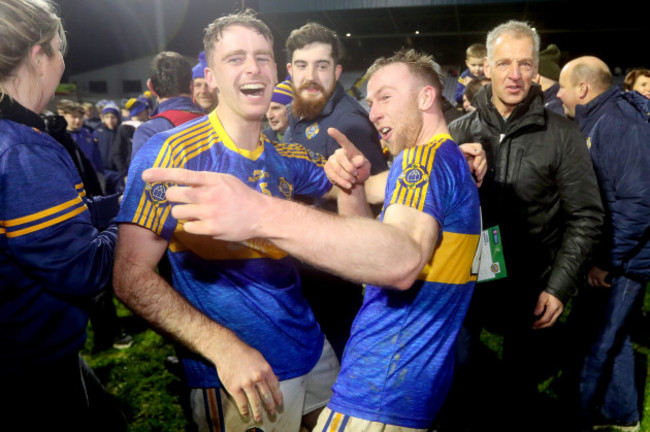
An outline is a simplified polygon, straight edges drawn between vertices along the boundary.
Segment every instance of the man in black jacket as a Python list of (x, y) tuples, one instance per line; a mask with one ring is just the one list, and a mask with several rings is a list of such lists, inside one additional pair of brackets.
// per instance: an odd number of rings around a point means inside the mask
[[(532, 82), (538, 70), (539, 36), (527, 23), (511, 21), (494, 28), (487, 36), (488, 51), (484, 70), (491, 83), (482, 88), (473, 99), (477, 110), (451, 123), (449, 129), (457, 143), (481, 142), (486, 152), (488, 169), (480, 192), (484, 228), (499, 225), (507, 272), (507, 278), (478, 284), (464, 327), (475, 344), (487, 318), (497, 318), (496, 327), (504, 336), (505, 385), (499, 385), (507, 399), (500, 405), (506, 410), (508, 423), (516, 430), (533, 430), (535, 419), (548, 416), (536, 401), (537, 387), (552, 363), (550, 354), (561, 353), (558, 336), (552, 328), (562, 313), (567, 302), (576, 292), (584, 277), (584, 269), (603, 222), (603, 211), (595, 175), (583, 135), (572, 122), (545, 109), (541, 88)], [(469, 355), (470, 365), (477, 362), (472, 356), (474, 344), (470, 343), (460, 355)], [(475, 371), (480, 378), (486, 375), (477, 363)]]

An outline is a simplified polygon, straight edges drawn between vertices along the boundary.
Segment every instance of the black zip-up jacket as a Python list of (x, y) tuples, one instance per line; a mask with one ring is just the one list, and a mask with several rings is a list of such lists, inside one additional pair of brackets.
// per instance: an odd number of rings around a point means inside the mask
[(456, 120), (448, 126), (456, 143), (481, 142), (486, 152), (488, 171), (479, 191), (483, 215), (483, 227), (499, 224), (501, 231), (509, 281), (521, 284), (523, 289), (535, 287), (538, 291), (545, 290), (565, 303), (574, 295), (584, 279), (585, 269), (600, 232), (604, 217), (598, 186), (584, 137), (573, 122), (544, 108), (543, 94), (539, 85), (533, 84), (528, 95), (516, 108), (507, 119), (503, 118), (492, 103), (492, 87), (489, 83), (475, 95), (474, 102), (477, 110)]

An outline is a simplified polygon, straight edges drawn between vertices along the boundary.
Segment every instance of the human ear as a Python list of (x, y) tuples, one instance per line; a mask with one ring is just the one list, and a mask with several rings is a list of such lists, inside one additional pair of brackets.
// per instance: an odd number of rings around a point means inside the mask
[(336, 80), (338, 81), (342, 72), (342, 67), (339, 63), (335, 68), (335, 72)]
[(488, 59), (486, 56), (484, 59), (484, 68), (483, 70), (484, 76), (491, 79), (490, 67), (489, 64)]
[(206, 83), (207, 81), (208, 86), (211, 90), (218, 89), (216, 81), (216, 77), (212, 69), (208, 67), (206, 67), (204, 71), (205, 77)]
[(418, 97), (418, 105), (419, 109), (423, 111), (427, 111), (434, 103), (436, 99), (436, 90), (431, 86), (424, 86), (420, 91)]

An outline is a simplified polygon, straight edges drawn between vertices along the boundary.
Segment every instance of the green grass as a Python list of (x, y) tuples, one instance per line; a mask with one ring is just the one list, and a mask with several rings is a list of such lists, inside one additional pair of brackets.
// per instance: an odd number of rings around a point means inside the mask
[[(122, 350), (111, 349), (92, 355), (92, 326), (88, 327), (88, 339), (82, 354), (110, 393), (114, 395), (122, 404), (127, 420), (130, 432), (172, 432), (189, 430), (185, 415), (180, 401), (185, 401), (185, 387), (179, 378), (166, 369), (164, 362), (166, 357), (175, 354), (173, 346), (169, 341), (153, 331), (117, 301), (116, 303), (118, 314), (123, 326), (134, 338), (134, 343), (130, 348)], [(644, 319), (640, 330), (636, 335), (634, 344), (637, 357), (637, 364), (643, 368), (641, 374), (644, 378), (645, 396), (642, 417), (642, 432), (650, 432), (650, 369), (648, 359), (650, 352), (650, 337), (647, 333), (647, 325), (650, 321)], [(551, 399), (557, 399), (556, 386), (562, 379), (562, 370), (550, 377), (539, 385), (539, 390)], [(482, 339), (487, 349), (491, 351), (498, 360), (501, 356), (501, 336), (483, 330)], [(644, 313), (650, 316), (650, 295), (647, 289), (644, 304)]]
[(132, 347), (123, 350), (109, 349), (92, 355), (93, 336), (92, 327), (88, 327), (88, 338), (82, 355), (111, 394), (121, 401), (127, 420), (130, 432), (173, 431), (185, 431), (187, 422), (181, 406), (184, 388), (180, 379), (168, 371), (164, 364), (165, 357), (174, 355), (173, 345), (167, 340), (144, 325), (142, 321), (135, 317), (122, 305), (116, 302), (119, 317), (125, 330), (135, 338)]

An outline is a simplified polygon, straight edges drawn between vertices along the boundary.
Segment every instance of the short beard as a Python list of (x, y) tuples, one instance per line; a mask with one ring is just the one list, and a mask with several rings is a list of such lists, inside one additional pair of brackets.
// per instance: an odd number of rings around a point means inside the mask
[[(318, 84), (313, 82), (307, 82), (300, 86), (297, 91), (294, 91), (294, 97), (291, 106), (293, 116), (297, 119), (301, 119), (312, 120), (319, 116), (336, 88), (336, 80), (330, 89), (326, 90)], [(315, 100), (311, 99), (306, 99), (302, 97), (302, 90), (311, 86), (317, 88), (321, 91), (321, 96)]]
[(389, 151), (393, 156), (397, 156), (403, 150), (414, 146), (418, 144), (417, 140), (423, 127), (423, 121), (420, 112), (415, 108), (411, 114), (404, 117), (409, 119), (407, 123), (402, 123), (397, 131), (396, 141), (391, 145), (388, 146)]

